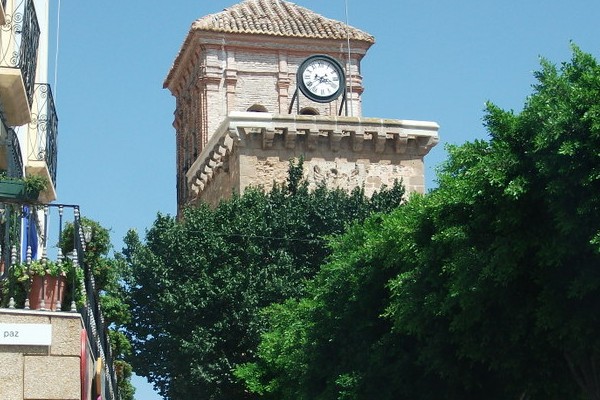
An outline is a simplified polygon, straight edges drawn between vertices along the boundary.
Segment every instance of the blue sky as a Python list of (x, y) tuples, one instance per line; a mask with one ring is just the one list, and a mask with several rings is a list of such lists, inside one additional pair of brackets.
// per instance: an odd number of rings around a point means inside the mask
[[(50, 82), (53, 86), (59, 119), (58, 202), (81, 205), (82, 214), (111, 229), (113, 242), (119, 251), (127, 229), (136, 229), (142, 234), (153, 222), (158, 212), (173, 214), (176, 208), (175, 181), (175, 133), (172, 127), (174, 99), (161, 85), (193, 20), (235, 4), (235, 0), (117, 1), (107, 2), (63, 1), (61, 5), (60, 34), (58, 46), (57, 82), (54, 86), (54, 59), (56, 54), (57, 0), (52, 5), (51, 69)], [(570, 59), (570, 41), (600, 58), (600, 3), (596, 0), (505, 0), (501, 2), (489, 0), (439, 1), (427, 0), (348, 0), (349, 23), (374, 35), (377, 41), (362, 62), (362, 74), (364, 79), (363, 116), (437, 121), (440, 125), (440, 143), (426, 158), (428, 187), (434, 187), (434, 168), (445, 159), (444, 145), (487, 137), (482, 122), (484, 103), (489, 100), (506, 109), (520, 110), (534, 83), (533, 72), (538, 69), (540, 55), (557, 64)], [(298, 4), (333, 19), (345, 21), (345, 0), (296, 0)], [(140, 379), (136, 379), (138, 400), (160, 399)]]

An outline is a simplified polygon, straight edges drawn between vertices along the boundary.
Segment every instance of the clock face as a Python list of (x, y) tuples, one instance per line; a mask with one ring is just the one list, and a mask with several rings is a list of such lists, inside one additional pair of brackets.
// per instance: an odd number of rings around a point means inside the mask
[(298, 71), (298, 85), (303, 94), (314, 101), (321, 102), (328, 102), (337, 98), (343, 92), (345, 85), (345, 80), (343, 70), (337, 61), (328, 56), (322, 55), (319, 55), (310, 57), (302, 63)]

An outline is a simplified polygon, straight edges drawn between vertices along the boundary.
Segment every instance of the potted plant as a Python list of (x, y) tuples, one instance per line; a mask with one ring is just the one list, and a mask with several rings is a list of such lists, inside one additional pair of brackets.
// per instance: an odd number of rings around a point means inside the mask
[[(62, 309), (67, 292), (70, 293), (72, 298), (80, 301), (81, 295), (81, 283), (83, 279), (83, 271), (75, 266), (70, 260), (60, 261), (55, 262), (45, 259), (40, 260), (34, 260), (29, 263), (22, 263), (14, 265), (12, 274), (22, 291), (26, 292), (26, 297), (29, 301), (29, 308), (34, 310), (43, 309), (55, 311)], [(68, 287), (67, 284), (73, 282), (75, 287)]]
[(24, 179), (6, 176), (4, 173), (0, 177), (0, 200), (11, 202), (19, 202), (26, 201), (33, 202), (37, 201), (40, 192), (41, 192), (47, 188), (47, 180), (40, 176), (34, 175), (28, 176)]
[(29, 200), (37, 201), (39, 194), (45, 190), (48, 186), (48, 182), (46, 178), (38, 175), (29, 175), (24, 179), (25, 185), (25, 195), (26, 199), (31, 199)]

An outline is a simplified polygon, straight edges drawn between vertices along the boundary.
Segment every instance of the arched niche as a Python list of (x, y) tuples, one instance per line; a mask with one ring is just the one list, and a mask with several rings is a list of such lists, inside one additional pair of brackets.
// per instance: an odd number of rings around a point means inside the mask
[(304, 107), (306, 108), (302, 108), (299, 113), (301, 115), (319, 115), (319, 111), (314, 108), (310, 107)]
[(268, 112), (268, 110), (262, 105), (259, 104), (255, 104), (253, 105), (246, 110), (249, 112)]

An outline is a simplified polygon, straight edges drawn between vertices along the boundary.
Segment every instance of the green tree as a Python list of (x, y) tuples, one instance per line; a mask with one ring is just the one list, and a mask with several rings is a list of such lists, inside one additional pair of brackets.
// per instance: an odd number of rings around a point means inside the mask
[(435, 399), (600, 399), (600, 210), (600, 68), (594, 58), (574, 47), (572, 59), (558, 68), (545, 61), (536, 76), (539, 81), (521, 113), (506, 112), (489, 103), (485, 119), (491, 139), (449, 147), (449, 159), (439, 170), (439, 187), (425, 196), (412, 196), (408, 203), (389, 215), (377, 217), (354, 229), (336, 243), (330, 261), (308, 286), (308, 296), (266, 309), (270, 325), (259, 346), (257, 361), (238, 367), (236, 374), (245, 379), (248, 389), (273, 399)]
[(259, 345), (257, 361), (239, 366), (235, 374), (246, 382), (247, 388), (267, 399), (291, 400), (368, 399), (441, 399), (493, 398), (480, 389), (467, 390), (463, 382), (488, 379), (475, 368), (461, 364), (454, 356), (454, 367), (463, 373), (451, 381), (424, 361), (423, 344), (419, 338), (394, 329), (392, 320), (382, 317), (390, 305), (389, 281), (398, 276), (404, 258), (412, 259), (416, 245), (415, 229), (426, 218), (424, 197), (414, 195), (407, 204), (388, 215), (378, 215), (352, 227), (347, 233), (331, 242), (333, 252), (329, 260), (308, 285), (306, 296), (298, 300), (288, 300), (280, 305), (272, 305), (265, 310), (269, 323)]
[[(96, 221), (88, 218), (82, 217), (80, 221), (82, 227), (89, 231), (89, 240), (85, 245), (84, 261), (87, 267), (91, 268), (103, 315), (110, 339), (121, 400), (133, 400), (135, 391), (131, 382), (132, 370), (131, 366), (126, 360), (131, 354), (131, 345), (123, 330), (124, 325), (129, 321), (131, 317), (122, 284), (127, 278), (127, 264), (120, 253), (111, 258), (110, 253), (112, 247), (110, 241), (110, 232)], [(73, 223), (67, 223), (61, 235), (59, 246), (65, 254), (73, 248), (75, 239)]]
[[(489, 143), (479, 142), (452, 149), (452, 155), (440, 175), (440, 189), (435, 195), (429, 219), (433, 233), (430, 242), (421, 247), (430, 258), (412, 271), (412, 279), (399, 278), (392, 283), (394, 300), (390, 312), (398, 327), (414, 325), (415, 332), (422, 334), (429, 329), (419, 312), (429, 316), (443, 315), (458, 355), (462, 358), (483, 363), (515, 394), (522, 393), (532, 398), (577, 398), (575, 384), (586, 399), (600, 399), (600, 372), (596, 367), (600, 359), (600, 318), (596, 311), (600, 306), (600, 257), (597, 239), (600, 231), (599, 196), (600, 190), (598, 148), (600, 144), (600, 68), (592, 56), (574, 47), (572, 60), (558, 68), (545, 61), (536, 76), (538, 81), (521, 114), (503, 111), (490, 104), (485, 119), (491, 135)], [(428, 280), (441, 275), (436, 298), (426, 307), (403, 306), (405, 296), (411, 296)]]
[[(300, 299), (288, 299), (284, 303), (271, 305), (265, 311), (269, 323), (267, 332), (263, 333), (258, 350), (259, 360), (242, 365), (236, 369), (236, 375), (245, 381), (249, 389), (265, 398), (286, 400), (331, 399), (358, 399), (359, 387), (368, 382), (381, 388), (389, 387), (379, 385), (397, 371), (390, 369), (372, 381), (365, 379), (370, 357), (376, 353), (380, 358), (382, 354), (374, 343), (379, 332), (390, 332), (391, 324), (377, 317), (383, 310), (380, 303), (385, 299), (378, 290), (375, 298), (371, 297), (368, 288), (376, 285), (380, 281), (379, 289), (383, 288), (383, 282), (390, 279), (382, 268), (362, 268), (372, 258), (371, 250), (377, 243), (381, 227), (380, 218), (374, 218), (360, 227), (354, 226), (344, 235), (332, 244), (333, 253), (331, 259), (308, 285), (306, 296)], [(381, 390), (374, 398), (383, 399), (387, 398)]]
[(181, 220), (159, 215), (143, 243), (133, 231), (128, 234), (124, 252), (133, 278), (127, 284), (133, 315), (128, 331), (133, 344), (135, 371), (150, 379), (163, 395), (171, 399), (209, 398), (214, 399), (241, 399), (256, 398), (233, 376), (232, 371), (237, 365), (253, 361), (264, 322), (259, 310), (272, 303), (303, 295), (305, 282), (313, 276), (329, 253), (325, 240), (327, 236), (341, 233), (349, 222), (362, 219), (376, 211), (386, 211), (400, 204), (404, 191), (399, 184), (368, 199), (359, 188), (350, 194), (340, 190), (329, 190), (322, 185), (310, 192), (306, 182), (301, 179), (303, 164), (290, 164), (289, 181), (267, 193), (257, 189), (247, 190), (244, 194), (222, 202), (215, 208), (201, 206), (185, 210)]

